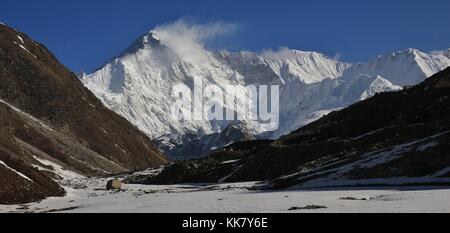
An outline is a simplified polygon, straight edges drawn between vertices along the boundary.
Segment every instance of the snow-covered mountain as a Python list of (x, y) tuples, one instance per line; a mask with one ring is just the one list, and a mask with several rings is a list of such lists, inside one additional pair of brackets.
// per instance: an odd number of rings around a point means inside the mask
[(438, 72), (439, 72), (450, 66), (450, 49), (442, 51), (436, 51), (429, 53), (425, 53), (415, 49), (407, 49), (407, 50), (391, 53), (392, 54), (381, 55), (373, 59), (366, 63), (354, 65), (345, 72), (345, 76), (350, 76), (350, 77), (361, 74), (374, 76), (378, 75), (385, 78), (396, 85), (405, 86), (415, 85)]
[[(366, 63), (354, 65), (331, 58), (319, 53), (285, 49), (275, 52), (265, 52), (260, 54), (251, 52), (216, 52), (205, 49), (201, 42), (187, 39), (180, 45), (182, 38), (173, 39), (173, 35), (163, 30), (156, 29), (136, 40), (126, 51), (92, 74), (81, 77), (83, 82), (105, 105), (129, 120), (152, 138), (159, 142), (177, 141), (179, 146), (187, 135), (204, 136), (221, 133), (232, 121), (179, 121), (171, 118), (171, 107), (174, 101), (171, 96), (172, 87), (181, 83), (193, 89), (195, 85), (193, 78), (198, 77), (202, 79), (203, 85), (214, 84), (224, 88), (228, 85), (238, 85), (243, 87), (250, 84), (263, 85), (280, 85), (280, 126), (276, 132), (265, 132), (261, 125), (246, 118), (244, 108), (237, 108), (237, 114), (244, 117), (243, 124), (247, 133), (260, 137), (275, 138), (288, 133), (333, 111), (370, 97), (378, 92), (398, 90), (403, 86), (416, 84), (450, 65), (450, 50), (426, 53), (411, 49), (377, 57)], [(173, 157), (184, 159), (190, 151), (172, 154), (173, 144), (165, 144), (160, 148), (166, 148), (165, 152)], [(221, 102), (222, 107), (229, 108), (226, 102)], [(195, 139), (195, 143), (209, 144)], [(218, 144), (223, 145), (230, 143), (225, 141)], [(192, 148), (184, 144), (182, 148)], [(213, 149), (206, 146), (205, 151)], [(192, 142), (192, 136), (186, 143)]]

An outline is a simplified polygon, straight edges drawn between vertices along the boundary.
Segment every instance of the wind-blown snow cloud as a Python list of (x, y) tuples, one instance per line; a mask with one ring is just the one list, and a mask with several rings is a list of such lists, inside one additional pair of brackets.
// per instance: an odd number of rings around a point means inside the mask
[[(294, 50), (287, 47), (280, 47), (279, 49), (275, 51), (271, 49), (266, 49), (261, 52), (260, 55), (261, 56), (265, 58), (272, 59), (295, 59), (299, 57), (299, 53), (308, 53), (308, 51), (306, 51)], [(337, 53), (331, 58), (337, 61), (341, 61), (341, 53)]]
[(208, 63), (207, 51), (205, 48), (205, 43), (209, 42), (214, 39), (220, 36), (231, 33), (237, 28), (236, 24), (221, 22), (216, 22), (205, 24), (198, 24), (190, 23), (185, 20), (179, 20), (175, 22), (156, 27), (153, 31), (158, 36), (162, 43), (171, 48), (182, 59), (193, 64), (204, 64)]
[(286, 47), (281, 47), (276, 51), (269, 49), (265, 49), (261, 54), (262, 57), (272, 59), (279, 59), (277, 58), (289, 59), (296, 58), (296, 54), (293, 51)]
[(338, 52), (339, 53), (336, 53), (333, 57), (334, 60), (339, 61), (342, 59), (342, 53)]
[(430, 52), (430, 54), (435, 55), (441, 55), (450, 54), (450, 48), (446, 50), (435, 50)]

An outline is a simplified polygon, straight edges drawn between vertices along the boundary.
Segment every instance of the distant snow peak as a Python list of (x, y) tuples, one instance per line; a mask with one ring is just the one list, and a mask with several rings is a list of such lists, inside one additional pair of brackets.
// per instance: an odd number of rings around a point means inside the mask
[(400, 86), (407, 86), (414, 85), (423, 81), (428, 77), (450, 66), (450, 57), (442, 56), (442, 52), (438, 54), (433, 52), (429, 53), (425, 53), (416, 49), (408, 49), (392, 53), (391, 54), (381, 55), (373, 59), (366, 63), (354, 65), (344, 73), (344, 77), (353, 76), (364, 74), (372, 76), (379, 75), (393, 84)]
[(132, 43), (119, 57), (122, 57), (129, 54), (133, 54), (138, 52), (143, 49), (150, 48), (156, 48), (160, 46), (162, 46), (158, 37), (156, 36), (155, 35), (153, 31), (151, 31), (141, 36)]
[(161, 46), (161, 42), (159, 38), (156, 35), (154, 31), (150, 31), (150, 32), (144, 35), (141, 40), (142, 45), (145, 46), (154, 47)]
[[(343, 71), (349, 68), (351, 65), (347, 63), (341, 62), (316, 52), (293, 50), (286, 48), (282, 48), (278, 51), (266, 50), (260, 56), (264, 63), (265, 63), (275, 71), (277, 75), (281, 77), (286, 76), (293, 76), (305, 83), (309, 84), (322, 81), (324, 79), (333, 79), (342, 76)], [(283, 83), (286, 79), (282, 78)]]
[(364, 100), (369, 98), (373, 96), (378, 93), (393, 91), (402, 90), (402, 87), (394, 85), (390, 82), (382, 77), (377, 75), (376, 77), (371, 77), (373, 81), (371, 83), (367, 89), (368, 90), (365, 90), (361, 96), (361, 100)]

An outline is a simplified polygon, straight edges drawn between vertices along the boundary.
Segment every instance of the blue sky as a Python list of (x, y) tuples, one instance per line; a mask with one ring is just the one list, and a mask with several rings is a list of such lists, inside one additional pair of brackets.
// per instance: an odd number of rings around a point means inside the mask
[(44, 44), (66, 65), (75, 72), (82, 70), (91, 71), (122, 51), (137, 37), (156, 26), (176, 21), (181, 18), (201, 24), (220, 21), (231, 24), (238, 25), (237, 29), (210, 44), (213, 49), (226, 48), (231, 51), (242, 50), (261, 51), (265, 49), (276, 49), (280, 47), (319, 51), (330, 56), (338, 55), (342, 60), (354, 62), (364, 61), (379, 54), (412, 47), (427, 51), (450, 48), (450, 13), (450, 1), (446, 0), (379, 0), (375, 1), (349, 0), (262, 1), (226, 0), (219, 1), (195, 0), (163, 0), (159, 1), (139, 0), (75, 0), (2, 0), (0, 8), (0, 21), (16, 28)]

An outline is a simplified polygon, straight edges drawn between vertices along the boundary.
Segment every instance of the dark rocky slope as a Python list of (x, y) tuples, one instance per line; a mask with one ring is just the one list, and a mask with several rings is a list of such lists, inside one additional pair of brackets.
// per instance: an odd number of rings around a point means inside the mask
[(449, 183), (450, 173), (450, 67), (416, 86), (398, 92), (382, 93), (340, 111), (334, 112), (323, 118), (275, 141), (250, 141), (236, 143), (203, 159), (177, 163), (168, 167), (158, 176), (138, 180), (143, 183), (149, 183), (220, 182), (269, 181), (270, 188), (345, 186), (362, 185), (421, 183)]
[(102, 176), (160, 166), (167, 162), (147, 136), (137, 129), (126, 120), (105, 107), (90, 91), (85, 88), (75, 75), (58, 62), (56, 58), (42, 45), (32, 40), (26, 35), (4, 25), (0, 25), (0, 163), (0, 176), (2, 177), (0, 187), (0, 203), (18, 203), (38, 200), (51, 195), (63, 195), (64, 191), (52, 180), (57, 178), (53, 168), (38, 162), (44, 160), (85, 176)]
[(165, 136), (158, 138), (153, 141), (163, 153), (171, 158), (177, 158), (177, 160), (187, 160), (205, 157), (213, 151), (239, 141), (257, 140), (257, 137), (248, 132), (248, 130), (245, 125), (239, 122), (233, 122), (221, 132), (208, 135), (187, 134), (180, 137), (178, 136), (170, 137), (172, 136)]

